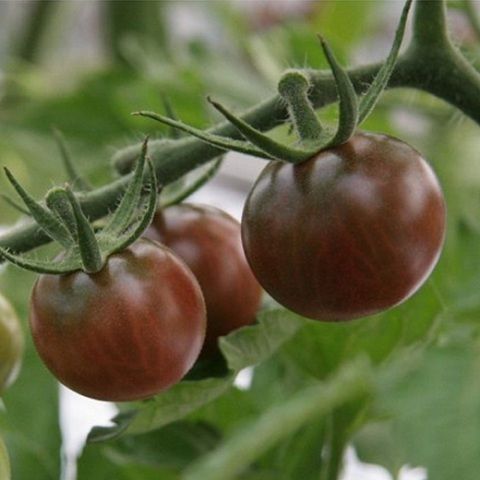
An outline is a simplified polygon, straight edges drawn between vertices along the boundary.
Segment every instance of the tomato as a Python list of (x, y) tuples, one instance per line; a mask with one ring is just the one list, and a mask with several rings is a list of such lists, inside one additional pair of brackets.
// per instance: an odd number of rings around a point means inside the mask
[(20, 369), (22, 353), (23, 353), (23, 335), (18, 318), (13, 308), (4, 296), (0, 295), (0, 394), (11, 385), (17, 376)]
[(217, 350), (218, 337), (223, 336), (238, 328), (252, 323), (260, 303), (262, 290), (252, 273), (245, 258), (241, 244), (240, 225), (235, 219), (219, 209), (189, 204), (180, 204), (157, 212), (151, 226), (145, 233), (147, 237), (160, 242), (172, 249), (190, 268), (198, 280), (205, 298), (207, 313), (207, 330), (203, 356), (209, 356)]
[(192, 273), (171, 251), (147, 240), (139, 240), (122, 252), (110, 256), (104, 268), (96, 274), (88, 274), (81, 271), (64, 275), (42, 274), (35, 283), (31, 299), (30, 325), (34, 342), (41, 358), (54, 375), (66, 386), (83, 395), (101, 400), (122, 401), (146, 398), (167, 388), (181, 379), (197, 359), (203, 343), (206, 325), (206, 313), (202, 293)]
[(247, 199), (242, 219), (242, 239), (247, 258), (254, 273), (266, 291), (281, 304), (295, 312), (314, 319), (332, 321), (346, 320), (373, 314), (398, 304), (413, 294), (428, 277), (440, 255), (445, 233), (445, 204), (441, 189), (433, 171), (419, 153), (400, 140), (380, 134), (358, 133), (342, 145), (322, 151), (312, 158), (298, 165), (272, 161), (262, 172)]

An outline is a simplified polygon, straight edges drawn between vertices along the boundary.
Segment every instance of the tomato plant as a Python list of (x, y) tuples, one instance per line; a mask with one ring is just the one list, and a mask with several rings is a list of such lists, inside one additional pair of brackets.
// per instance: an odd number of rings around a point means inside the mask
[(203, 353), (208, 356), (216, 350), (218, 337), (223, 336), (240, 327), (252, 323), (261, 300), (261, 288), (248, 266), (241, 244), (240, 225), (233, 217), (216, 208), (190, 204), (179, 204), (157, 212), (151, 226), (144, 234), (147, 238), (161, 242), (173, 250), (178, 256), (184, 260), (197, 279), (204, 295), (207, 312), (207, 330)]
[(399, 303), (414, 293), (428, 276), (439, 257), (445, 234), (445, 204), (437, 179), (425, 160), (410, 146), (392, 137), (369, 133), (359, 133), (344, 144), (321, 152), (313, 158), (299, 165), (272, 162), (262, 172), (247, 199), (242, 220), (242, 238), (248, 261), (261, 284), (279, 303), (304, 316), (322, 320), (344, 320), (376, 313)]
[[(479, 389), (480, 339), (479, 315), (480, 167), (477, 154), (480, 117), (480, 76), (477, 62), (480, 27), (473, 0), (404, 0), (401, 15), (396, 2), (305, 2), (308, 13), (297, 16), (287, 9), (288, 25), (252, 33), (239, 12), (200, 1), (194, 15), (224, 24), (194, 31), (177, 21), (186, 15), (172, 3), (125, 0), (100, 9), (110, 31), (104, 36), (97, 7), (84, 12), (94, 20), (96, 42), (75, 42), (73, 36), (60, 51), (44, 51), (69, 31), (66, 11), (61, 22), (44, 21), (62, 2), (36, 2), (13, 23), (5, 19), (15, 7), (8, 8), (0, 20), (15, 29), (28, 17), (32, 28), (17, 29), (23, 44), (42, 55), (21, 55), (27, 62), (2, 64), (7, 81), (0, 96), (0, 151), (8, 170), (0, 176), (1, 194), (16, 210), (0, 209), (0, 258), (40, 274), (33, 296), (31, 320), (34, 342), (29, 342), (19, 380), (1, 397), (0, 430), (10, 455), (13, 478), (126, 479), (234, 480), (239, 478), (333, 480), (362, 477), (349, 455), (388, 469), (392, 478), (409, 478), (407, 466), (426, 468), (425, 478), (476, 480), (480, 468)], [(78, 419), (87, 430), (90, 412), (71, 403), (83, 400), (59, 393), (56, 379), (41, 363), (42, 357), (61, 381), (96, 398), (133, 399), (156, 394), (145, 401), (123, 404), (108, 426), (92, 426), (80, 455), (69, 448), (69, 438), (81, 436)], [(239, 202), (250, 192), (243, 219), (244, 254), (238, 225), (212, 209), (178, 204), (203, 185), (196, 198), (213, 199), (216, 204)], [(1, 266), (0, 287), (23, 315), (33, 277), (14, 268)], [(92, 53), (104, 37), (120, 48), (97, 70), (111, 48), (103, 48), (88, 75), (74, 78), (85, 44)], [(68, 182), (67, 186), (52, 154), (54, 143), (48, 126), (53, 124), (65, 131), (68, 144), (57, 135)], [(172, 366), (185, 371), (202, 349), (209, 355), (220, 336), (223, 355), (200, 358), (185, 377)], [(178, 266), (190, 290), (173, 281), (163, 264)], [(161, 205), (150, 231), (162, 244), (137, 243)], [(73, 59), (68, 78), (49, 70), (60, 54), (63, 68)], [(261, 282), (278, 302), (267, 301), (256, 311)], [(366, 57), (383, 49), (391, 31), (392, 46), (382, 60)], [(210, 125), (210, 105), (227, 120)], [(58, 24), (58, 32), (47, 42), (40, 41), (43, 32)], [(259, 277), (247, 285), (242, 270), (247, 267)], [(127, 144), (137, 131), (153, 140)], [(122, 145), (111, 159), (100, 157), (114, 145)], [(256, 183), (254, 176), (263, 160), (269, 163)], [(53, 260), (43, 258), (60, 247), (63, 252)], [(12, 177), (10, 169), (32, 193), (32, 197)], [(201, 348), (202, 327), (206, 327), (207, 343)], [(79, 55), (62, 54), (72, 44)], [(84, 15), (81, 1), (71, 12)], [(79, 382), (93, 376), (89, 390)], [(398, 12), (399, 20), (395, 34), (390, 29)], [(232, 150), (258, 158), (229, 155)], [(17, 191), (24, 205), (9, 197)], [(176, 27), (155, 24), (163, 19)], [(425, 281), (438, 259), (432, 279)], [(160, 126), (138, 116), (159, 120)], [(361, 321), (341, 321), (365, 315)], [(237, 253), (243, 266), (235, 267)], [(411, 34), (403, 41), (406, 25)]]
[(205, 331), (205, 307), (200, 288), (190, 271), (168, 250), (153, 242), (140, 240), (122, 252), (111, 256), (102, 270), (97, 273), (76, 272), (65, 275), (40, 275), (32, 291), (30, 323), (34, 342), (41, 358), (52, 372), (63, 384), (82, 394), (96, 399), (121, 401), (145, 398), (161, 391), (180, 380), (193, 364), (201, 349)]
[(23, 349), (23, 335), (18, 318), (13, 308), (4, 296), (0, 294), (0, 393), (7, 388), (15, 379), (18, 373), (21, 364), (21, 360)]

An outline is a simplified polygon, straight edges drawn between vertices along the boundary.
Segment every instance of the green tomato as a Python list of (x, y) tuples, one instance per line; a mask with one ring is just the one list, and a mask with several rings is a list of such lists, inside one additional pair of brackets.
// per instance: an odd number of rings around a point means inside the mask
[(3, 295), (0, 294), (0, 395), (9, 386), (11, 385), (16, 378), (20, 368), (23, 349), (23, 335), (18, 318), (13, 308)]

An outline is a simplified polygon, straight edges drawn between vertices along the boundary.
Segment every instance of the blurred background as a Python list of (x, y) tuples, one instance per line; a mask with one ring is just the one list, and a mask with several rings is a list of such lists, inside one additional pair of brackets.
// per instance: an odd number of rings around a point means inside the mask
[[(321, 31), (343, 64), (352, 66), (381, 59), (388, 52), (403, 3), (395, 0), (374, 1), (350, 0), (97, 1), (5, 0), (0, 1), (0, 164), (9, 167), (26, 188), (39, 199), (49, 187), (64, 180), (60, 158), (52, 134), (52, 126), (63, 131), (78, 167), (93, 184), (99, 186), (115, 177), (110, 161), (116, 150), (140, 140), (146, 133), (157, 139), (169, 133), (164, 128), (148, 120), (131, 117), (129, 112), (145, 109), (163, 112), (163, 99), (166, 95), (181, 120), (203, 128), (219, 119), (204, 101), (208, 93), (238, 112), (274, 94), (280, 72), (289, 67), (326, 68), (315, 34)], [(387, 92), (364, 128), (399, 136), (425, 154), (434, 165), (444, 187), (449, 205), (450, 236), (440, 270), (462, 274), (467, 259), (458, 260), (455, 244), (464, 229), (480, 232), (480, 167), (478, 127), (442, 102), (418, 91), (398, 90)], [(6, 435), (17, 480), (60, 478), (72, 480), (76, 477), (75, 457), (92, 423), (106, 422), (114, 410), (111, 405), (83, 400), (63, 389), (60, 406), (57, 384), (36, 357), (26, 328), (27, 347), (20, 377), (5, 397), (6, 414), (1, 412), (0, 424)], [(219, 206), (240, 218), (244, 197), (265, 162), (237, 154), (229, 154), (216, 178), (196, 194), (194, 200)], [(26, 325), (28, 295), (34, 276), (13, 268), (1, 266), (0, 287), (11, 299)], [(478, 39), (459, 1), (450, 3), (449, 24), (455, 40), (474, 63), (478, 61)], [(392, 478), (381, 466), (362, 466), (351, 449), (344, 480), (372, 480)], [(22, 220), (18, 212), (6, 203), (0, 203), (0, 230)], [(425, 471), (402, 469), (401, 480), (426, 478)], [(458, 279), (453, 274), (442, 277), (441, 288), (455, 290)], [(14, 196), (4, 177), (0, 174), (0, 192)], [(335, 105), (320, 113), (327, 122), (335, 118)], [(248, 388), (248, 377), (239, 382), (239, 388)], [(127, 458), (109, 460), (128, 463)]]

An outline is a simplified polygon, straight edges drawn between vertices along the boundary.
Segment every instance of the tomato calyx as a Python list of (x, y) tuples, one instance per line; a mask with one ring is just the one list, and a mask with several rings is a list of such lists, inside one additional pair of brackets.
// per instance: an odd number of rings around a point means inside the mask
[(209, 133), (192, 127), (174, 118), (147, 111), (140, 111), (132, 114), (153, 119), (169, 126), (190, 134), (216, 147), (227, 150), (232, 150), (270, 160), (279, 160), (295, 164), (301, 163), (311, 158), (323, 150), (340, 145), (348, 141), (374, 108), (394, 69), (403, 37), (409, 10), (412, 2), (406, 1), (389, 55), (365, 94), (359, 99), (347, 72), (338, 62), (326, 41), (319, 36), (322, 49), (334, 76), (339, 100), (339, 115), (337, 128), (334, 133), (322, 128), (308, 95), (312, 85), (308, 70), (288, 70), (281, 78), (278, 87), (280, 97), (287, 105), (291, 122), (299, 138), (294, 146), (281, 143), (253, 127), (217, 102), (207, 97), (208, 101), (236, 128), (245, 140), (239, 140)]
[(48, 192), (44, 204), (35, 201), (18, 182), (10, 171), (5, 167), (6, 176), (24, 203), (32, 217), (45, 232), (49, 236), (63, 247), (64, 253), (54, 261), (43, 261), (16, 254), (0, 247), (0, 254), (11, 262), (25, 269), (40, 273), (63, 274), (81, 270), (88, 273), (94, 273), (101, 270), (109, 256), (126, 248), (139, 238), (151, 222), (155, 213), (157, 202), (157, 183), (154, 168), (147, 156), (148, 139), (146, 139), (130, 183), (118, 207), (103, 227), (96, 232), (83, 212), (79, 202), (69, 185), (62, 187), (55, 187)]

